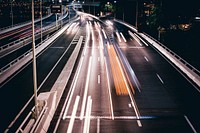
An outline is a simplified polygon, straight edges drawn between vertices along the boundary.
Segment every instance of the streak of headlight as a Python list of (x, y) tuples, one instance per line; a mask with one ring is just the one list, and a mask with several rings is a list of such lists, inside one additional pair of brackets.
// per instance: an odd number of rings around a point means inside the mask
[(66, 117), (66, 115), (68, 111), (69, 107), (71, 103), (71, 101), (75, 88), (77, 82), (80, 72), (80, 71), (82, 67), (83, 62), (83, 58), (82, 56), (80, 63), (80, 65), (78, 69), (77, 75), (75, 76), (75, 80), (73, 80), (73, 86), (70, 97), (69, 96), (69, 100), (63, 115), (63, 119), (67, 118)]
[(86, 49), (87, 49), (90, 37), (90, 33), (89, 24), (87, 21), (86, 27), (86, 31), (87, 35), (86, 42), (83, 55), (87, 54), (86, 53)]
[(97, 23), (99, 27), (100, 29), (101, 27), (99, 23), (98, 21)]
[(142, 45), (140, 42), (140, 41), (132, 32), (128, 31), (128, 32), (138, 43), (138, 45), (139, 43), (141, 47)]
[(121, 31), (120, 34), (122, 37), (124, 41), (124, 42), (128, 42), (127, 41)]
[(110, 79), (109, 78), (107, 65), (106, 60), (106, 58), (104, 58), (104, 59), (106, 66), (106, 71), (108, 86), (109, 97), (110, 103), (110, 107), (111, 115), (111, 119), (114, 120), (113, 106), (111, 92), (110, 83)]
[(118, 32), (116, 32), (117, 37), (119, 41), (120, 43), (121, 41), (121, 40), (120, 36)]
[(102, 29), (103, 34), (105, 39), (107, 39), (107, 37), (105, 33), (104, 29)]
[(74, 24), (71, 24), (67, 31), (67, 34), (69, 34), (76, 23), (72, 23)]
[(149, 45), (140, 37), (136, 34), (134, 32), (134, 35), (138, 38), (147, 46)]
[(89, 80), (90, 76), (91, 66), (92, 57), (90, 57), (88, 69), (86, 82), (85, 87), (84, 95), (81, 109), (80, 120), (84, 119), (83, 118), (84, 112), (85, 110), (86, 98), (88, 92)]
[(89, 27), (91, 27), (92, 39), (92, 56), (94, 53), (94, 40), (95, 42), (94, 35), (94, 30), (92, 26)]
[(84, 122), (84, 126), (83, 133), (89, 133), (89, 129), (91, 116), (92, 102), (91, 96), (88, 96), (87, 105), (86, 109), (86, 113)]
[(72, 113), (71, 117), (68, 128), (67, 133), (71, 133), (73, 128), (75, 117), (77, 110), (80, 97), (81, 96), (77, 96), (75, 102)]

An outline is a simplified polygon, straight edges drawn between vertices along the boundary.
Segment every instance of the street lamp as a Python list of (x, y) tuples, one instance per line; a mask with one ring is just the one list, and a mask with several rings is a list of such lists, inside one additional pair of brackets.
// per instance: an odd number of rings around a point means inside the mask
[(34, 31), (35, 33), (34, 22), (34, 0), (32, 0), (32, 47), (33, 61), (33, 78), (34, 92), (35, 109), (35, 113), (34, 115), (36, 120), (39, 114), (38, 106), (37, 97), (37, 80), (36, 65), (36, 60), (35, 45), (35, 35)]
[(41, 44), (42, 42), (42, 0), (40, 0), (40, 13), (41, 25), (41, 29), (40, 27), (41, 33)]
[(11, 5), (11, 14), (12, 24), (12, 28), (13, 26), (13, 4), (14, 0), (12, 0), (10, 1)]

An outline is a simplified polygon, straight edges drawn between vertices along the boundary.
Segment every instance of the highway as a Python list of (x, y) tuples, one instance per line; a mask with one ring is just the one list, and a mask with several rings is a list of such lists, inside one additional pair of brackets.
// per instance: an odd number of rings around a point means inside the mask
[[(33, 96), (33, 90), (32, 67), (32, 62), (29, 62), (23, 67), (8, 79), (5, 84), (1, 84), (0, 95), (0, 100), (3, 101), (1, 105), (2, 105), (0, 116), (1, 120), (0, 125), (0, 132), (4, 132), (7, 127), (8, 129), (9, 124), (13, 124), (9, 130), (9, 132), (15, 132), (27, 114), (31, 109), (33, 105), (33, 101), (29, 99), (33, 99), (32, 94)], [(69, 24), (68, 31), (66, 31), (50, 45), (40, 53), (37, 57), (37, 68), (38, 86), (38, 90), (39, 92), (48, 91), (50, 90), (57, 77), (64, 66), (65, 64), (72, 52), (75, 47), (76, 46), (70, 43), (77, 40), (73, 40), (75, 35), (78, 31), (72, 32), (68, 32), (76, 29), (75, 25), (71, 26), (69, 26), (73, 24)], [(15, 121), (14, 119), (15, 117), (19, 118)], [(23, 108), (26, 106), (25, 112)], [(74, 15), (73, 13), (71, 17), (75, 16)], [(14, 124), (10, 122), (14, 121)], [(77, 21), (77, 25), (78, 27), (78, 23)], [(22, 112), (20, 111), (23, 110)]]
[[(59, 75), (76, 45), (79, 38), (83, 35), (84, 41), (75, 68), (57, 109), (50, 126), (48, 132), (56, 132), (60, 133), (67, 132), (96, 132), (111, 133), (122, 132), (131, 133), (135, 132), (140, 133), (175, 133), (179, 132), (188, 133), (196, 133), (200, 131), (199, 118), (200, 109), (198, 107), (200, 99), (198, 89), (193, 86), (191, 81), (185, 78), (183, 74), (164, 57), (152, 47), (134, 31), (119, 23), (112, 20), (105, 20), (101, 21), (93, 18), (88, 15), (81, 14), (81, 20), (70, 23), (66, 31), (41, 53), (37, 57), (37, 63), (38, 85), (39, 93), (49, 91)], [(3, 132), (28, 101), (32, 98), (33, 91), (32, 74), (32, 63), (30, 62), (18, 72), (5, 84), (1, 87), (0, 98), (2, 102), (2, 107), (0, 113), (0, 118), (4, 121), (0, 121), (0, 128)], [(15, 132), (26, 115), (33, 106), (32, 100), (14, 124), (8, 131)]]
[[(200, 100), (199, 93), (193, 85), (188, 80), (184, 78), (182, 74), (154, 49), (148, 43), (143, 40), (135, 33), (126, 27), (118, 23), (114, 23), (110, 21), (106, 21), (108, 26), (90, 18), (83, 27), (86, 28), (87, 35), (86, 42), (82, 51), (76, 71), (73, 75), (73, 79), (67, 87), (66, 92), (63, 96), (62, 101), (54, 117), (48, 132), (98, 132), (107, 132), (111, 133), (122, 132), (134, 132), (141, 133), (146, 132), (151, 133), (160, 132), (165, 133), (174, 132), (195, 133), (199, 131), (199, 109), (197, 109), (198, 101)], [(121, 76), (119, 71), (122, 71)], [(116, 80), (119, 85), (116, 85)]]

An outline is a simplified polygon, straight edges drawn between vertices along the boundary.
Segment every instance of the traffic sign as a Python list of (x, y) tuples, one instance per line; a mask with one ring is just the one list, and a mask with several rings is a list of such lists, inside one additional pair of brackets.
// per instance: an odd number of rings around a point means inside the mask
[(51, 13), (62, 13), (62, 5), (51, 5)]

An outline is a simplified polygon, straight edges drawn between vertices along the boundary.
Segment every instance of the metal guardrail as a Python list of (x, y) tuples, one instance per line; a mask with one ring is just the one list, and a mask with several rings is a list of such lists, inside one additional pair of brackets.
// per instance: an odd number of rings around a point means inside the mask
[[(0, 34), (13, 30), (19, 28), (23, 26), (25, 26), (32, 23), (31, 21), (27, 21), (25, 22), (19, 23), (12, 26), (9, 26), (0, 28)], [(52, 14), (49, 15), (44, 17), (41, 19), (43, 20), (51, 16)], [(41, 18), (39, 18), (35, 20), (35, 23), (41, 20), (39, 19)]]
[[(9, 49), (10, 47), (19, 46), (20, 48), (21, 45), (25, 46), (28, 42), (29, 44), (29, 40), (30, 42), (32, 38), (32, 35), (31, 35), (24, 37), (17, 40), (8, 44), (4, 45), (0, 47), (0, 53), (5, 51)], [(54, 29), (52, 28), (57, 28), (55, 24), (50, 25), (52, 26), (48, 26), (43, 29), (43, 36), (44, 36), (50, 32), (50, 30)], [(41, 32), (39, 31), (35, 33), (36, 36), (40, 35)], [(2, 56), (1, 57), (1, 53), (0, 56), (1, 58), (6, 55), (8, 54), (8, 53)], [(61, 25), (57, 26), (60, 27), (60, 26)], [(17, 50), (16, 48), (15, 50)]]
[(190, 64), (185, 60), (182, 58), (177, 54), (163, 44), (154, 38), (149, 35), (145, 33), (142, 34), (144, 34), (150, 38), (154, 41), (161, 46), (175, 57), (184, 64), (194, 72), (198, 74), (200, 77), (200, 71)]
[[(28, 114), (17, 130), (16, 133), (20, 133), (25, 132), (33, 133), (37, 126), (40, 121), (44, 116), (43, 113), (44, 115), (47, 108), (47, 101), (45, 101), (45, 104), (40, 112), (38, 117), (36, 121), (35, 120), (32, 116), (35, 108), (34, 106), (32, 109)], [(30, 121), (33, 120), (33, 122)]]
[[(30, 52), (31, 54), (32, 50), (31, 48), (30, 50), (29, 50), (22, 55), (17, 58), (16, 59), (12, 61), (8, 64), (0, 69), (0, 74), (7, 70), (12, 66), (23, 58), (29, 55)], [(36, 48), (39, 46), (51, 37), (55, 34), (57, 33), (55, 33), (45, 39), (42, 43), (40, 41), (40, 43), (36, 45)], [(30, 37), (26, 39), (32, 39)], [(48, 29), (51, 30), (53, 29)], [(55, 28), (54, 26), (53, 28)]]

